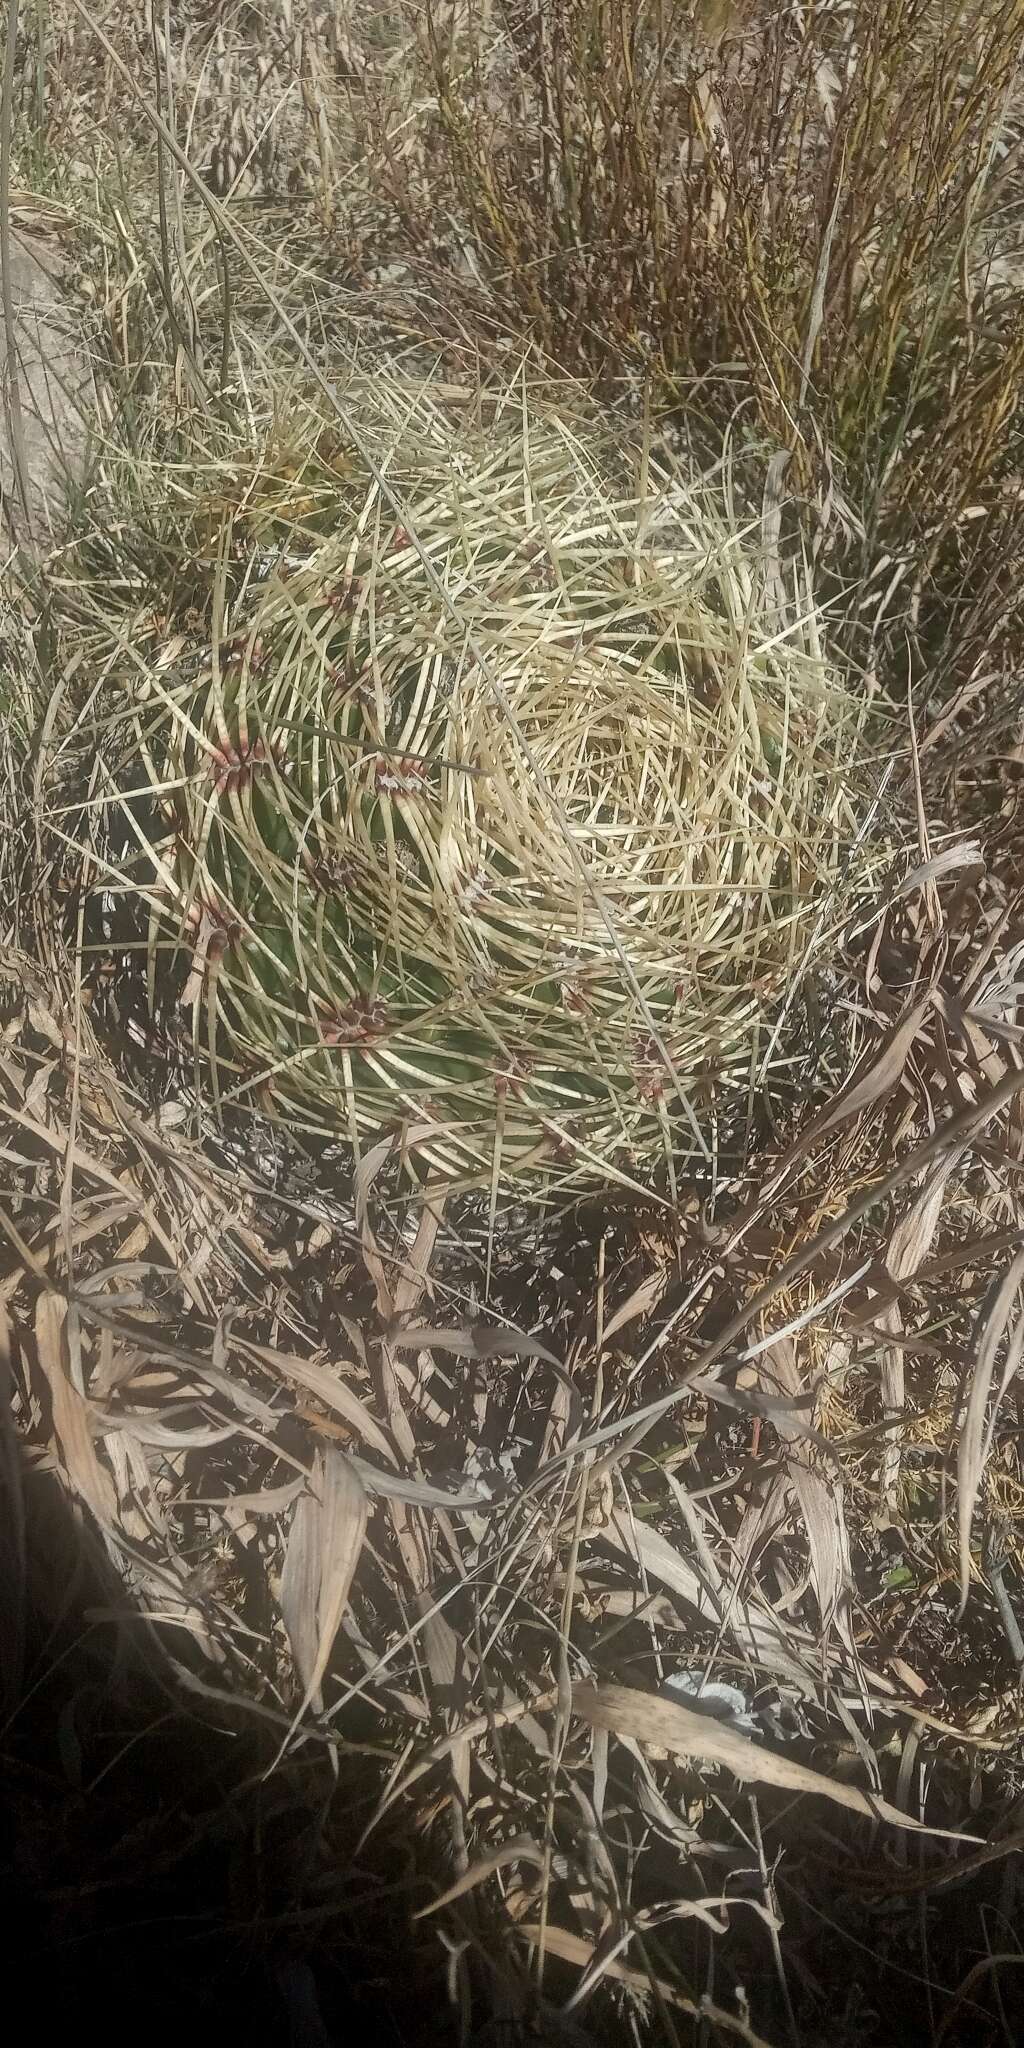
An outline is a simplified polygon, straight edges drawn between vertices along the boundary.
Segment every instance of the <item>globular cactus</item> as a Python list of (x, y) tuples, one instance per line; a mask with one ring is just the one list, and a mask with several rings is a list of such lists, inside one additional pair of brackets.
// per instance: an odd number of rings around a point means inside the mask
[(673, 1176), (709, 1150), (714, 1118), (742, 1126), (765, 1062), (783, 1056), (771, 1033), (781, 996), (840, 918), (858, 815), (859, 700), (830, 672), (803, 584), (765, 591), (755, 532), (738, 523), (720, 481), (690, 480), (650, 452), (632, 466), (617, 434), (558, 386), (538, 396), (516, 388), (472, 405), (382, 375), (347, 389), (363, 453), (310, 432), (307, 453), (237, 464), (204, 525), (213, 595), (198, 627), (105, 659), (119, 802), (133, 808), (146, 866), (130, 867), (150, 907), (153, 959), (177, 955), (213, 1102), (254, 1101), (298, 1128), (346, 1133), (358, 1152), (374, 1135), (406, 1128), (438, 1177), (493, 1187), (524, 1176), (549, 1188)]

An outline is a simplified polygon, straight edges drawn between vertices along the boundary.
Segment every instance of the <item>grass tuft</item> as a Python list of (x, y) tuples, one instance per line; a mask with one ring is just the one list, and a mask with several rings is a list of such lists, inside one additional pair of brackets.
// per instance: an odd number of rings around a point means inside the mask
[(1024, 338), (1019, 295), (1021, 228), (1018, 114), (1021, 19), (1015, 0), (866, 0), (786, 8), (641, 0), (557, 0), (539, 11), (505, 0), (485, 8), (431, 3), (417, 38), (423, 94), (431, 110), (393, 168), (396, 205), (449, 275), (455, 250), (460, 298), (473, 291), (494, 322), (523, 323), (546, 355), (615, 389), (630, 383), (717, 432), (738, 413), (743, 433), (778, 450), (788, 493), (806, 506), (839, 576), (868, 583), (852, 638), (860, 658), (910, 636), (923, 661), (941, 651), (955, 668), (953, 624), (990, 564), (1006, 483), (1019, 464)]

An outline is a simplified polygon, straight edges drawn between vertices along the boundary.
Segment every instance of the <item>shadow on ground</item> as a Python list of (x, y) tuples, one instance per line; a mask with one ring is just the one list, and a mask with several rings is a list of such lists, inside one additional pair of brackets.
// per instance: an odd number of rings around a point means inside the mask
[[(393, 1836), (358, 1856), (353, 1847), (372, 1806), (377, 1782), (373, 1766), (348, 1756), (337, 1783), (321, 1758), (266, 1775), (274, 1747), (231, 1707), (195, 1716), (161, 1684), (143, 1653), (108, 1619), (111, 1595), (52, 1483), (36, 1477), (28, 1485), (27, 1626), (21, 1683), (2, 1737), (0, 1909), (12, 1959), (32, 1994), (49, 2039), (91, 2021), (109, 2038), (140, 2032), (150, 2041), (235, 2037), (307, 2048), (367, 2035), (376, 2043), (449, 2044), (457, 2038), (445, 1992), (442, 1949), (410, 1938), (411, 1911), (429, 1895), (410, 1852)], [(8, 1625), (2, 1654), (8, 1676), (17, 1660)]]

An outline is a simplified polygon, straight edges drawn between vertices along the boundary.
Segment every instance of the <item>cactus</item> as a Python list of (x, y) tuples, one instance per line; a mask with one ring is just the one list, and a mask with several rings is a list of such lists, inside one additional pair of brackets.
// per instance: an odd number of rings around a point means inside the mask
[(357, 454), (315, 431), (294, 435), (290, 460), (269, 445), (193, 508), (191, 578), (213, 591), (184, 633), (113, 619), (118, 641), (104, 651), (107, 750), (140, 853), (129, 874), (150, 905), (150, 959), (178, 965), (214, 1103), (253, 1100), (296, 1127), (346, 1133), (358, 1154), (376, 1134), (408, 1128), (434, 1173), (453, 1183), (561, 1188), (669, 1175), (710, 1152), (716, 1118), (743, 1122), (772, 1046), (772, 1018), (795, 973), (836, 930), (857, 823), (861, 703), (829, 670), (805, 588), (765, 587), (754, 530), (742, 528), (719, 478), (692, 481), (648, 446), (631, 471), (617, 435), (570, 390), (504, 391), (474, 405), (384, 376), (351, 384), (346, 399), (367, 439)]

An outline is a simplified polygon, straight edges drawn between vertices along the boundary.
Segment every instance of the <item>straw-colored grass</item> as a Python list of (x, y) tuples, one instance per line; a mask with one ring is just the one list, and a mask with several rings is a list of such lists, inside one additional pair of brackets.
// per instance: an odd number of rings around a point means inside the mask
[(81, 644), (97, 694), (98, 796), (121, 806), (130, 825), (126, 866), (103, 882), (137, 889), (150, 909), (150, 971), (177, 974), (216, 1107), (247, 1099), (308, 1130), (342, 1129), (358, 1154), (373, 1135), (416, 1126), (416, 1143), (438, 1174), (491, 1185), (528, 1172), (558, 1186), (648, 1176), (653, 1162), (711, 1160), (719, 1131), (741, 1141), (766, 1075), (783, 1057), (775, 1018), (846, 910), (860, 813), (862, 704), (830, 672), (805, 578), (768, 588), (758, 546), (719, 477), (695, 483), (646, 448), (631, 475), (619, 428), (601, 429), (570, 386), (445, 398), (382, 373), (348, 390), (383, 489), (354, 452), (312, 431), (205, 480), (174, 473), (170, 512), (186, 544), (192, 625), (182, 627), (165, 565), (166, 606), (105, 547), (102, 579), (81, 589), (92, 619)]
[[(1019, 559), (1002, 517), (1006, 491), (1019, 471), (1024, 395), (1024, 332), (1021, 325), (1020, 10), (1015, 0), (860, 0), (779, 8), (758, 0), (558, 0), (536, 11), (507, 0), (482, 5), (430, 3), (408, 11), (415, 119), (381, 118), (377, 149), (388, 194), (454, 322), (521, 323), (547, 356), (616, 390), (631, 386), (717, 435), (733, 419), (740, 439), (769, 447), (839, 578), (862, 585), (847, 626), (858, 661), (904, 682), (908, 644), (936, 688), (951, 689), (987, 660), (1007, 623), (995, 562)], [(375, 106), (373, 64), (361, 74), (368, 106)]]
[[(90, 37), (98, 101), (126, 118), (83, 140), (81, 87), (65, 79), (71, 219), (90, 253), (103, 414), (75, 552), (55, 555), (23, 597), (22, 672), (3, 805), (28, 828), (0, 878), (32, 956), (4, 960), (0, 1332), (5, 1469), (57, 1474), (126, 1588), (127, 1627), (197, 1710), (259, 1729), (273, 1798), (315, 1818), (315, 1848), (289, 1859), (280, 1914), (266, 1834), (253, 1859), (267, 1918), (239, 1918), (248, 1955), (272, 1927), (331, 1957), (339, 1868), (357, 1872), (346, 1758), (360, 1775), (369, 1841), (392, 1821), (429, 1879), (414, 1940), (442, 1955), (467, 2034), (582, 2024), (598, 2038), (705, 2044), (954, 2039), (960, 2020), (1013, 2034), (1020, 1950), (1009, 1928), (1021, 1733), (1018, 1677), (996, 1587), (1019, 1609), (1024, 1499), (1014, 1388), (1022, 1331), (1018, 741), (1006, 688), (994, 728), (975, 715), (1012, 642), (1020, 525), (1000, 484), (1015, 448), (973, 288), (882, 471), (892, 562), (848, 592), (846, 623), (875, 619), (880, 593), (922, 657), (934, 535), (968, 630), (955, 643), (972, 759), (950, 765), (946, 670), (924, 669), (890, 793), (920, 846), (916, 875), (896, 862), (848, 948), (835, 944), (860, 797), (860, 713), (819, 648), (795, 502), (779, 499), (822, 456), (805, 543), (827, 557), (882, 444), (823, 431), (846, 390), (854, 428), (866, 389), (840, 301), (812, 290), (836, 187), (816, 185), (803, 271), (752, 196), (750, 270), (686, 271), (656, 301), (680, 343), (670, 380), (689, 392), (685, 286), (717, 313), (701, 392), (751, 403), (750, 448), (783, 443), (756, 526), (720, 471), (696, 484), (653, 434), (539, 376), (466, 378), (462, 397), (408, 374), (342, 379), (339, 418), (301, 410), (295, 364), (336, 366), (343, 289), (321, 257), (348, 192), (340, 113), (376, 84), (280, 60), (320, 150), (311, 198), (264, 211), (221, 189), (211, 219), (166, 144), (162, 223), (149, 125)], [(188, 12), (163, 109), (194, 164), (227, 176), (242, 127), (206, 56), (219, 32), (205, 3)], [(615, 1180), (681, 1181), (709, 1148), (742, 1133), (762, 1075), (779, 1082), (739, 1183), (713, 1182), (706, 1210), (607, 1199)], [(455, 214), (463, 271), (436, 247), (418, 272), (451, 287), (433, 309), (475, 366), (502, 270)], [(877, 400), (889, 435), (926, 292), (893, 256)], [(821, 311), (793, 448), (734, 337), (771, 338), (795, 389)], [(439, 110), (413, 91), (368, 182), (431, 163)], [(595, 1171), (598, 1200), (497, 1233), (496, 1187), (578, 1188)], [(926, 141), (891, 153), (903, 184), (963, 196), (926, 106)], [(885, 190), (889, 103), (876, 102), (842, 203)], [(589, 271), (610, 365), (632, 315), (612, 261)], [(803, 1102), (826, 1008), (845, 1077), (825, 1108)], [(777, 35), (868, 25), (854, 4), (771, 11)], [(96, 1797), (78, 1700), (61, 1723), (60, 1756)], [(745, 284), (769, 253), (782, 314), (753, 320)], [(424, 1152), (435, 1183), (395, 1222), (397, 1173)], [(543, 136), (523, 120), (518, 164), (497, 134), (493, 178), (531, 168)], [(363, 1157), (351, 1182), (310, 1129), (347, 1132)], [(493, 1202), (444, 1202), (439, 1177), (489, 1184)], [(622, 38), (586, 90), (630, 82)], [(17, 1485), (0, 1526), (17, 1593)], [(914, 263), (947, 263), (927, 217)], [(451, 228), (441, 182), (411, 194)], [(947, 843), (952, 820), (985, 835), (986, 852)], [(529, 340), (565, 313), (547, 286)], [(627, 218), (643, 294), (645, 216)], [(181, 82), (199, 47), (208, 105)], [(81, 166), (95, 141), (103, 175), (84, 198)], [(288, 333), (246, 256), (295, 318)], [(83, 1889), (63, 1861), (53, 1896)]]

